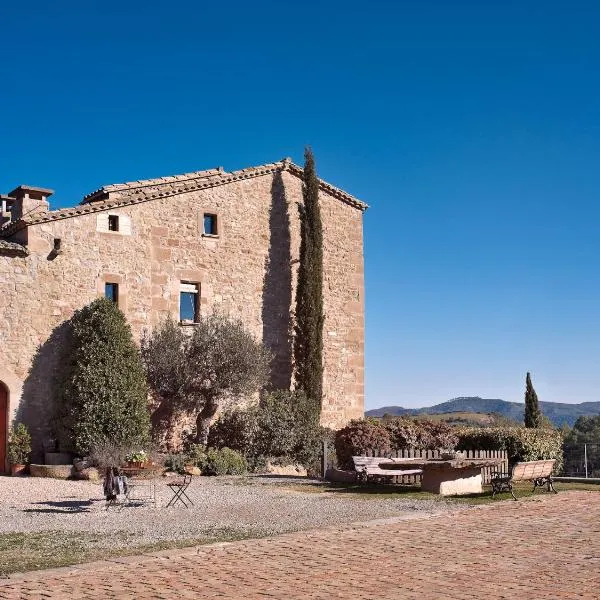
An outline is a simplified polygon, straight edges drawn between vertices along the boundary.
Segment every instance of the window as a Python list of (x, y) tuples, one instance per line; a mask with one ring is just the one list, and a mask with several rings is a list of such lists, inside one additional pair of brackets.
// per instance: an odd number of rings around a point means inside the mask
[(217, 220), (217, 215), (211, 214), (204, 214), (204, 235), (216, 236), (218, 235)]
[(180, 323), (193, 323), (198, 321), (199, 313), (199, 294), (198, 285), (194, 283), (181, 282), (180, 287)]
[(105, 297), (118, 305), (118, 287), (119, 287), (117, 283), (110, 283), (106, 282), (105, 285)]
[(119, 216), (117, 215), (109, 215), (108, 218), (108, 230), (111, 231), (119, 231)]

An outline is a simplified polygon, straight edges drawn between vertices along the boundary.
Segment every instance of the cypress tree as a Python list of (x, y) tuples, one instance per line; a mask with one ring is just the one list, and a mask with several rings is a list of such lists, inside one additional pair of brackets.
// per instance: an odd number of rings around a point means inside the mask
[(526, 380), (525, 403), (525, 410), (524, 419), (526, 428), (537, 428), (541, 426), (542, 418), (542, 414), (539, 407), (538, 398), (531, 381), (530, 373), (527, 371)]
[(296, 389), (301, 390), (320, 408), (322, 397), (323, 375), (323, 250), (322, 225), (319, 204), (319, 182), (316, 172), (314, 158), (311, 149), (307, 146), (305, 153), (303, 196), (303, 207), (301, 207), (301, 232), (300, 259), (296, 297), (296, 315), (294, 346), (294, 370)]
[(62, 391), (62, 407), (64, 432), (69, 437), (73, 450), (87, 456), (95, 447), (106, 444), (143, 448), (148, 443), (149, 429), (148, 392), (145, 372), (139, 351), (132, 337), (131, 330), (124, 316), (115, 303), (104, 298), (99, 298), (76, 313), (71, 320), (71, 336), (67, 369)]

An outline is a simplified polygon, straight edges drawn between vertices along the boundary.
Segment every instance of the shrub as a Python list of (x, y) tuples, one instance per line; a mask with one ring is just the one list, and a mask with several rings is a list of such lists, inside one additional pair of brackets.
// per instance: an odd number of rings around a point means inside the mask
[(144, 450), (140, 450), (139, 446), (133, 446), (129, 444), (117, 444), (107, 441), (103, 441), (96, 444), (90, 449), (89, 458), (93, 464), (103, 470), (112, 467), (118, 467), (132, 459), (133, 455), (137, 455), (141, 462), (144, 455), (148, 458), (147, 454)]
[(273, 460), (278, 463), (299, 463), (308, 468), (313, 468), (320, 456), (321, 442), (327, 435), (326, 430), (319, 425), (319, 416), (315, 403), (308, 399), (304, 393), (281, 390), (266, 394), (262, 397), (259, 405), (243, 409), (234, 409), (225, 413), (212, 425), (209, 435), (209, 447), (220, 448), (226, 447), (243, 453), (253, 471), (263, 468), (267, 460)]
[(9, 433), (8, 448), (8, 458), (11, 464), (18, 465), (23, 465), (28, 462), (31, 451), (31, 436), (27, 428), (23, 423), (20, 423), (12, 426)]
[(213, 475), (217, 476), (224, 475), (240, 475), (245, 474), (248, 470), (248, 464), (244, 456), (238, 452), (225, 447), (220, 449), (209, 449), (206, 454), (205, 461), (201, 468), (203, 475)]
[(182, 453), (176, 454), (169, 454), (165, 456), (164, 465), (165, 469), (181, 474), (183, 474), (186, 472), (185, 468), (188, 463), (189, 465), (188, 459), (186, 455)]
[(114, 303), (104, 298), (99, 298), (76, 313), (71, 320), (71, 334), (67, 372), (62, 387), (62, 405), (64, 409), (62, 434), (67, 436), (66, 444), (82, 455), (88, 455), (92, 448), (107, 442), (120, 446), (127, 443), (141, 448), (147, 444), (149, 435), (148, 393), (144, 369), (138, 349), (133, 340), (130, 328), (123, 314)]
[(183, 457), (185, 461), (185, 464), (191, 464), (198, 467), (202, 469), (202, 468), (206, 461), (206, 447), (200, 444), (188, 443), (184, 445)]
[(378, 451), (380, 455), (385, 456), (389, 454), (391, 450), (390, 436), (388, 431), (384, 425), (376, 421), (368, 419), (363, 419), (359, 420), (352, 420), (348, 425), (337, 432), (335, 438), (335, 445), (339, 468), (352, 470), (353, 466), (352, 456), (362, 455), (369, 450), (374, 450)]
[(417, 440), (416, 447), (422, 449), (428, 450), (445, 449), (454, 449), (458, 442), (458, 437), (454, 428), (445, 423), (426, 420), (421, 420), (416, 422), (417, 428)]
[(518, 427), (493, 427), (491, 428), (461, 428), (457, 429), (458, 440), (457, 449), (462, 450), (506, 450), (508, 455), (510, 464), (520, 461), (526, 461), (544, 459), (556, 459), (555, 471), (561, 471), (563, 456), (562, 449), (563, 437), (561, 431), (554, 429), (546, 429)]
[(223, 413), (212, 425), (209, 432), (208, 447), (219, 448), (226, 447), (245, 454), (248, 450), (253, 445), (256, 434), (257, 424), (257, 411), (256, 406), (244, 409), (240, 408), (233, 408)]
[(395, 449), (416, 448), (419, 440), (419, 432), (417, 423), (415, 420), (405, 417), (389, 418), (382, 421), (383, 425), (389, 433), (391, 446)]

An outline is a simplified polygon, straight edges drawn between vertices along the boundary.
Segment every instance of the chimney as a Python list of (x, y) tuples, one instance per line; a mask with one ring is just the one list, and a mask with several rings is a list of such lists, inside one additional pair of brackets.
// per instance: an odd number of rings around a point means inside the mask
[(10, 208), (10, 220), (15, 221), (25, 216), (48, 211), (49, 205), (47, 198), (53, 194), (53, 190), (31, 186), (21, 185), (9, 193), (8, 196), (12, 201), (12, 205)]
[(14, 202), (14, 198), (7, 195), (0, 195), (0, 227), (11, 220), (11, 214), (12, 206)]

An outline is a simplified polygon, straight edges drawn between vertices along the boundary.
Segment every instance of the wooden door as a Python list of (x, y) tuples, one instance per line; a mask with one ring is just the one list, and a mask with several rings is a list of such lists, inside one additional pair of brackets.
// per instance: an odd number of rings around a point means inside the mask
[(7, 391), (4, 385), (0, 381), (0, 473), (5, 473), (6, 467), (7, 432), (7, 421), (8, 399)]

